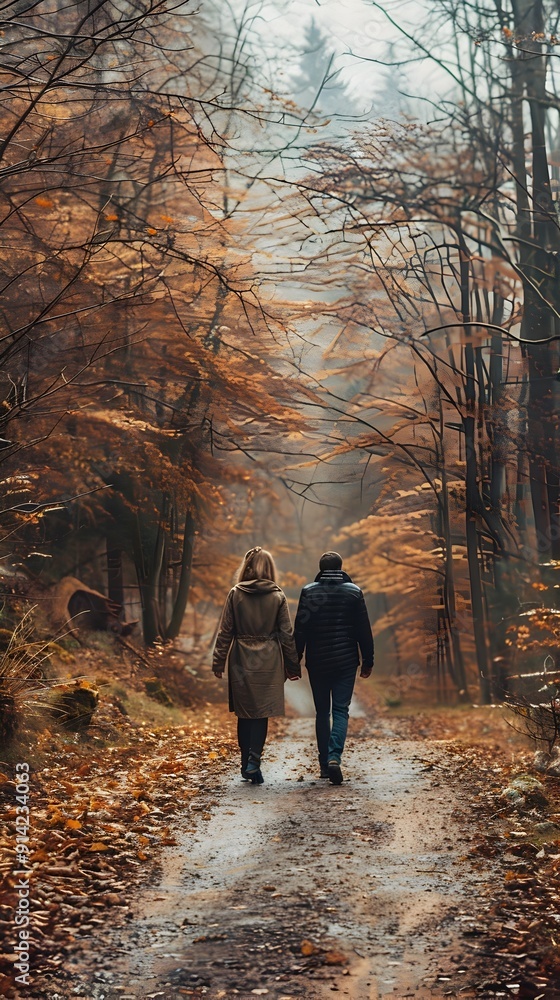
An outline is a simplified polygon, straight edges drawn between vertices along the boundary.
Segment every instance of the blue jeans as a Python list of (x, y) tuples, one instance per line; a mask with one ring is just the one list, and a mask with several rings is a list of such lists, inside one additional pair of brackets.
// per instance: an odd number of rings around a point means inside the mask
[[(322, 674), (318, 671), (308, 671), (316, 712), (316, 735), (320, 766), (323, 766), (333, 760), (340, 764), (348, 728), (349, 708), (353, 692), (357, 671), (357, 667), (338, 675), (330, 674)], [(332, 712), (332, 728), (331, 725), (331, 710)]]

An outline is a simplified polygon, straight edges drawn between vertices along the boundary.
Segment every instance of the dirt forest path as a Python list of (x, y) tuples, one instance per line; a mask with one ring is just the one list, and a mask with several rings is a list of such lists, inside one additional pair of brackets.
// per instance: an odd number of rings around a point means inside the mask
[[(469, 987), (469, 961), (458, 933), (475, 915), (485, 868), (475, 873), (464, 857), (470, 838), (469, 826), (461, 826), (462, 803), (439, 775), (437, 742), (405, 740), (355, 713), (344, 763), (345, 781), (338, 788), (316, 778), (312, 718), (290, 719), (267, 747), (263, 770), (266, 782), (260, 787), (241, 782), (237, 767), (214, 789), (206, 787), (208, 811), (193, 830), (191, 816), (180, 819), (176, 847), (166, 849), (159, 882), (132, 899), (128, 927), (102, 930), (96, 950), (76, 959), (73, 994), (99, 999), (204, 996), (211, 1000), (265, 996), (272, 1000), (317, 1000), (337, 994), (356, 1000), (414, 997), (481, 996)], [(297, 695), (305, 712), (304, 689)]]

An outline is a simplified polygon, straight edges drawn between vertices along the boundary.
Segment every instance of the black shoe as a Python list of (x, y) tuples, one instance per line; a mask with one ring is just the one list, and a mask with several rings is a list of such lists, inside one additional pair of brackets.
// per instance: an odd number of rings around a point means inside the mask
[(328, 777), (333, 785), (340, 785), (343, 781), (343, 777), (340, 765), (337, 761), (333, 760), (328, 762)]
[(328, 766), (327, 764), (320, 764), (320, 778), (323, 779), (329, 779), (330, 776)]
[(242, 772), (242, 775), (246, 780), (250, 780), (253, 784), (262, 784), (264, 780), (260, 768), (260, 757), (252, 752), (250, 752), (247, 765)]

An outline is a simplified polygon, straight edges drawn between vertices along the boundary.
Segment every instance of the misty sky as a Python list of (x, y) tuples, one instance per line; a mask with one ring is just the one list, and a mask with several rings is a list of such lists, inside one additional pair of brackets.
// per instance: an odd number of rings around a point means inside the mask
[[(261, 10), (259, 19), (255, 21), (255, 31), (262, 35), (265, 46), (272, 39), (277, 52), (279, 39), (284, 41), (287, 71), (294, 58), (294, 48), (302, 45), (306, 25), (313, 19), (328, 37), (332, 46), (340, 55), (341, 75), (355, 99), (362, 103), (364, 111), (378, 102), (379, 95), (394, 87), (413, 96), (434, 96), (437, 89), (441, 94), (448, 88), (449, 82), (442, 73), (426, 62), (415, 61), (399, 70), (391, 70), (369, 60), (381, 60), (395, 58), (409, 52), (408, 45), (397, 28), (393, 26), (380, 7), (366, 0), (267, 0)], [(430, 34), (430, 19), (434, 13), (433, 5), (422, 0), (387, 0), (382, 6), (392, 19), (412, 33)]]

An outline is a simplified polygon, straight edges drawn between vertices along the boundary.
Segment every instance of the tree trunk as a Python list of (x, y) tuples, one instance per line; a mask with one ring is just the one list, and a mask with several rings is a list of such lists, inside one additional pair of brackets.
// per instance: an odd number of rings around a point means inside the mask
[(195, 522), (192, 514), (189, 510), (186, 516), (185, 523), (179, 584), (171, 618), (167, 631), (167, 638), (172, 639), (176, 638), (179, 634), (187, 605), (191, 580), (195, 530)]
[(124, 606), (124, 588), (122, 558), (122, 549), (114, 547), (109, 539), (106, 540), (107, 574), (107, 589), (108, 597), (114, 602), (122, 607)]
[(452, 545), (449, 521), (449, 509), (447, 491), (447, 485), (443, 484), (441, 494), (445, 493), (441, 510), (442, 535), (445, 547), (445, 578), (443, 591), (445, 610), (449, 631), (451, 646), (452, 668), (451, 675), (455, 683), (460, 700), (468, 700), (468, 688), (459, 630), (457, 626), (456, 603)]
[[(462, 419), (465, 441), (465, 453), (466, 467), (465, 471), (466, 493), (465, 529), (474, 635), (481, 696), (483, 703), (488, 704), (491, 696), (486, 637), (484, 606), (478, 547), (478, 536), (476, 518), (481, 505), (478, 484), (478, 468), (476, 444), (476, 391), (475, 358), (469, 328), (465, 326), (464, 332), (465, 344), (465, 413)], [(470, 264), (468, 250), (460, 228), (457, 233), (460, 250), (460, 269), (461, 311), (462, 319), (465, 324), (470, 321)]]
[[(506, 490), (506, 458), (508, 443), (504, 428), (505, 414), (503, 410), (503, 342), (501, 334), (493, 333), (491, 340), (491, 350), (489, 370), (490, 382), (490, 402), (492, 409), (491, 450), (490, 489), (490, 501), (493, 508), (501, 515), (503, 507), (503, 501)], [(495, 290), (491, 321), (496, 326), (500, 326), (503, 320), (503, 297)]]
[(142, 606), (142, 620), (144, 641), (146, 645), (151, 645), (159, 638), (165, 638), (165, 626), (161, 619), (158, 597), (159, 582), (165, 543), (165, 532), (163, 522), (164, 510), (166, 501), (164, 497), (162, 512), (154, 540), (152, 527), (151, 538), (142, 538), (140, 516), (137, 516), (137, 531), (134, 541), (134, 557)]
[[(522, 43), (512, 65), (512, 118), (517, 136), (518, 153), (514, 163), (518, 192), (518, 232), (521, 237), (519, 255), (524, 292), (522, 335), (527, 340), (541, 340), (553, 335), (559, 327), (555, 314), (560, 305), (556, 259), (560, 246), (560, 237), (552, 194), (545, 135), (546, 117), (546, 55), (544, 49), (544, 16), (542, 0), (514, 0), (513, 7), (516, 32)], [(560, 537), (558, 455), (556, 435), (557, 386), (554, 377), (558, 364), (558, 352), (553, 344), (535, 345), (528, 344), (529, 374), (528, 426), (530, 446), (529, 472), (539, 559), (543, 563), (560, 557)], [(524, 96), (529, 105), (531, 119), (532, 201), (520, 190), (527, 187), (525, 168), (520, 161), (524, 153), (522, 100)]]
[(445, 448), (443, 407), (440, 394), (439, 403), (440, 441), (439, 472), (442, 484), (438, 502), (438, 534), (442, 542), (444, 554), (444, 578), (442, 590), (445, 617), (451, 645), (447, 650), (449, 673), (455, 685), (460, 700), (466, 700), (468, 696), (468, 687), (459, 631), (456, 618), (456, 601), (453, 556), (449, 511), (449, 504)]

